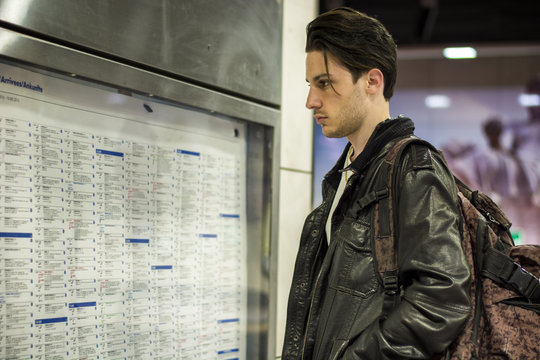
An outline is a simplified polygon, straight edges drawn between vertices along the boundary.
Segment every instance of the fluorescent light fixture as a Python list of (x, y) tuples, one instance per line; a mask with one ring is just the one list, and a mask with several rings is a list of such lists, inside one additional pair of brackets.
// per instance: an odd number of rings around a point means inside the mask
[(477, 53), (475, 49), (471, 47), (451, 47), (443, 49), (443, 56), (449, 59), (466, 59), (475, 58), (477, 57)]
[(451, 104), (450, 98), (448, 96), (444, 95), (430, 95), (425, 98), (425, 105), (429, 108), (448, 108)]
[[(16, 2), (3, 2), (0, 6), (0, 14), (2, 14), (2, 20), (4, 20), (14, 24), (20, 23), (25, 17), (32, 2), (32, 0), (24, 0)], [(13, 43), (14, 39), (8, 32), (0, 34), (0, 53), (4, 53), (4, 50)]]
[(520, 94), (518, 98), (518, 101), (521, 106), (526, 107), (540, 106), (540, 95), (536, 94)]

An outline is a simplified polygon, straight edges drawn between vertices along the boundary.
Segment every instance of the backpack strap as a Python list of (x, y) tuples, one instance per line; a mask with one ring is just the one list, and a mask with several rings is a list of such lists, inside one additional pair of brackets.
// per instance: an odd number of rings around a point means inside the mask
[(383, 285), (384, 291), (383, 307), (382, 312), (383, 316), (387, 316), (399, 301), (399, 272), (397, 254), (397, 238), (398, 220), (394, 210), (397, 208), (397, 199), (393, 196), (397, 193), (395, 189), (398, 174), (398, 167), (401, 162), (402, 155), (407, 146), (414, 142), (426, 144), (431, 148), (434, 147), (425, 141), (413, 136), (401, 139), (392, 147), (386, 155), (380, 168), (378, 171), (373, 193), (387, 195), (377, 199), (379, 200), (375, 206), (374, 233), (374, 245), (375, 259), (379, 275)]
[(379, 199), (375, 206), (374, 219), (374, 242), (375, 260), (377, 264), (378, 272), (384, 288), (383, 308), (382, 311), (383, 316), (387, 316), (399, 299), (399, 275), (397, 259), (395, 227), (392, 202), (391, 179), (394, 167), (392, 161), (395, 159), (390, 159), (390, 163), (385, 159), (379, 170), (375, 186), (375, 193), (384, 193), (387, 195)]
[[(508, 231), (512, 225), (511, 222), (497, 204), (487, 195), (477, 190), (473, 191), (458, 178), (454, 176), (455, 181), (459, 192), (461, 192), (474, 206), (478, 210), (482, 213), (482, 215), (492, 223), (498, 226), (501, 232)], [(506, 241), (509, 246), (515, 246), (510, 235), (510, 239)]]
[(536, 303), (540, 303), (540, 283), (539, 279), (529, 272), (524, 269), (511, 258), (494, 248), (489, 247), (484, 255), (484, 259), (482, 275), (486, 276), (501, 285), (509, 285), (521, 295)]

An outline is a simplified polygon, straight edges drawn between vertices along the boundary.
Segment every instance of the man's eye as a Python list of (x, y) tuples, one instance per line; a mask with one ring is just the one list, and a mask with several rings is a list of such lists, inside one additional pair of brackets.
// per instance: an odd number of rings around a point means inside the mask
[(322, 88), (328, 87), (330, 84), (331, 83), (327, 80), (323, 80), (319, 81), (319, 87)]

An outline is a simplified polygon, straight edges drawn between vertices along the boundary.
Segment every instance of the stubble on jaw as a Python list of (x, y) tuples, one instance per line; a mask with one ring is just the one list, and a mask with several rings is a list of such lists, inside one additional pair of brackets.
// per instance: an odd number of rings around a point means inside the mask
[(366, 113), (363, 104), (364, 102), (357, 89), (351, 95), (348, 103), (344, 104), (347, 105), (341, 109), (335, 116), (327, 117), (326, 123), (321, 124), (323, 135), (329, 138), (347, 138), (361, 129)]

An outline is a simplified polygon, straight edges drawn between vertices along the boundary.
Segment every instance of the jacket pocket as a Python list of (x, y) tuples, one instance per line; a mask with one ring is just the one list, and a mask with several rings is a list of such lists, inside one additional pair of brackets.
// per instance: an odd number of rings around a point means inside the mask
[(333, 263), (330, 275), (330, 285), (334, 287), (339, 291), (349, 293), (356, 296), (366, 297), (372, 294), (377, 289), (378, 283), (375, 270), (372, 252), (369, 239), (370, 233), (370, 226), (367, 224), (356, 219), (346, 217), (332, 236), (332, 241), (338, 241), (334, 255)]

